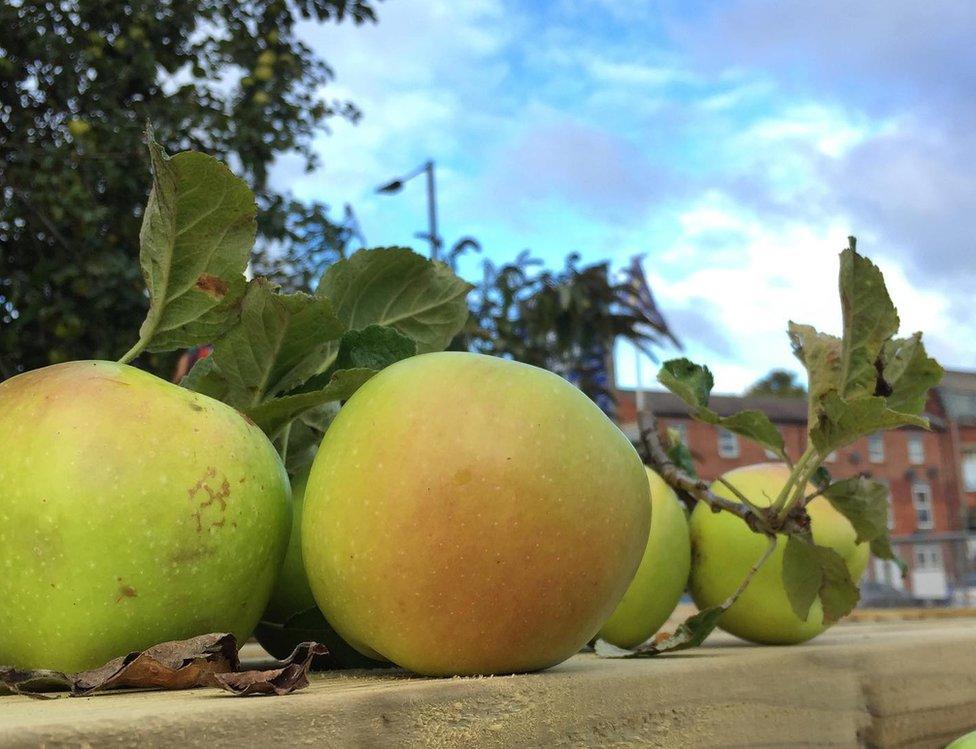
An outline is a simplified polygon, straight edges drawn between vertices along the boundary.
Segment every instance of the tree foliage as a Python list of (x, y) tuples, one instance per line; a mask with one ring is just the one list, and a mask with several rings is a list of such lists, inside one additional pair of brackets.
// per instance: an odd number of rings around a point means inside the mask
[(749, 387), (745, 395), (756, 396), (791, 397), (805, 397), (807, 393), (806, 388), (794, 372), (782, 369), (773, 369), (766, 375)]
[(473, 351), (511, 358), (553, 371), (576, 385), (607, 412), (613, 411), (612, 347), (617, 338), (626, 339), (653, 359), (655, 349), (668, 340), (677, 345), (677, 341), (657, 307), (637, 260), (619, 277), (613, 274), (608, 263), (581, 265), (579, 254), (569, 254), (562, 269), (547, 269), (526, 251), (512, 262), (497, 266), (487, 259), (483, 265), (483, 275), (470, 298), (472, 316), (459, 344)]
[(332, 71), (296, 34), (300, 20), (374, 22), (374, 0), (176, 0), (164, 3), (135, 0), (69, 1), (0, 3), (0, 353), (0, 377), (67, 358), (115, 358), (125, 350), (129, 333), (144, 315), (147, 304), (137, 264), (139, 227), (149, 171), (142, 140), (147, 118), (155, 123), (157, 139), (171, 152), (194, 149), (211, 153), (232, 164), (258, 195), (258, 232), (264, 245), (283, 250), (334, 231), (325, 205), (303, 204), (268, 187), (268, 170), (278, 154), (297, 153), (308, 170), (317, 165), (310, 138), (330, 117), (358, 118), (358, 111), (350, 102), (321, 100), (320, 88), (332, 78)]

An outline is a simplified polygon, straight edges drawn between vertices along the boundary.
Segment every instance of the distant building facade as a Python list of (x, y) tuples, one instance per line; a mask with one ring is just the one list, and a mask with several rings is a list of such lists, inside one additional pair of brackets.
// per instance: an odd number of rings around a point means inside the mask
[[(835, 479), (863, 475), (886, 484), (890, 494), (889, 526), (895, 547), (910, 569), (904, 580), (893, 563), (872, 559), (861, 588), (868, 602), (872, 591), (896, 604), (899, 598), (937, 604), (976, 605), (976, 373), (948, 372), (941, 385), (931, 391), (926, 410), (932, 430), (909, 427), (870, 435), (831, 454), (825, 464)], [(711, 481), (732, 468), (776, 459), (757, 444), (725, 430), (690, 418), (688, 407), (670, 392), (642, 392), (643, 408), (656, 414), (661, 429), (674, 429), (690, 449), (701, 477)], [(712, 396), (709, 406), (723, 416), (749, 408), (763, 411), (781, 431), (789, 455), (800, 456), (806, 443), (807, 404), (804, 398)], [(632, 390), (617, 390), (617, 418), (622, 429), (636, 441), (638, 434), (637, 394)]]

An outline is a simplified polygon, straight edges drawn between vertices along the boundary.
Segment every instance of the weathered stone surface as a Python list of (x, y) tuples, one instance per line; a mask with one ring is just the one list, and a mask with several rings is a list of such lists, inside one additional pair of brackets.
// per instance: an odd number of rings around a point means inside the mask
[(718, 635), (707, 648), (656, 660), (620, 661), (581, 655), (549, 671), (528, 675), (482, 678), (422, 679), (395, 672), (318, 674), (309, 689), (289, 697), (237, 699), (209, 689), (177, 693), (131, 693), (46, 701), (0, 696), (0, 747), (115, 746), (285, 746), (386, 747), (513, 746), (792, 747), (941, 747), (956, 736), (976, 728), (976, 618), (933, 621), (841, 625), (809, 644), (790, 647), (755, 647)]

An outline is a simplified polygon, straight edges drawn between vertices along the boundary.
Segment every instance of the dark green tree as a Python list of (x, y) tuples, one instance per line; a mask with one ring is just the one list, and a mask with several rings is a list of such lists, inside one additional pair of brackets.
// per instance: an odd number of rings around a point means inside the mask
[(268, 187), (268, 170), (278, 154), (298, 152), (308, 170), (316, 166), (311, 136), (333, 116), (355, 119), (360, 115), (350, 102), (322, 100), (319, 89), (333, 77), (331, 68), (297, 37), (299, 20), (373, 22), (375, 0), (61, 0), (0, 3), (0, 378), (53, 362), (76, 358), (116, 358), (127, 349), (147, 307), (138, 265), (138, 233), (149, 182), (143, 137), (146, 120), (154, 122), (157, 137), (171, 152), (193, 148), (216, 155), (244, 175), (258, 196), (262, 270), (272, 269), (268, 247), (280, 254), (334, 231), (325, 205), (303, 204)]
[(747, 389), (746, 395), (757, 396), (792, 397), (805, 397), (807, 393), (806, 388), (798, 379), (796, 374), (787, 370), (774, 369)]
[(483, 265), (483, 276), (471, 296), (471, 319), (457, 346), (483, 353), (511, 358), (548, 369), (571, 381), (610, 414), (614, 410), (613, 381), (613, 345), (618, 338), (628, 340), (653, 359), (655, 349), (667, 341), (679, 345), (653, 298), (637, 258), (624, 273), (615, 275), (607, 262), (580, 266), (580, 255), (568, 255), (562, 270), (547, 269), (526, 251), (512, 262), (498, 266), (486, 260)]

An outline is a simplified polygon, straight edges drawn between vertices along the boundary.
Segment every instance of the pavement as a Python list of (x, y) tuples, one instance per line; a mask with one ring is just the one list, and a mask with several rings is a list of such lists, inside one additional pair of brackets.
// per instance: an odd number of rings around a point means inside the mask
[[(0, 696), (0, 747), (212, 747), (321, 745), (331, 747), (597, 747), (944, 747), (951, 739), (976, 728), (976, 617), (840, 624), (809, 644), (787, 647), (756, 647), (719, 633), (700, 649), (649, 660), (609, 660), (583, 653), (546, 672), (514, 676), (438, 679), (420, 678), (396, 670), (316, 673), (309, 688), (286, 697), (236, 698), (210, 688), (179, 692), (117, 692), (84, 698), (41, 701), (19, 696)], [(244, 656), (261, 659), (261, 653), (250, 650)]]

